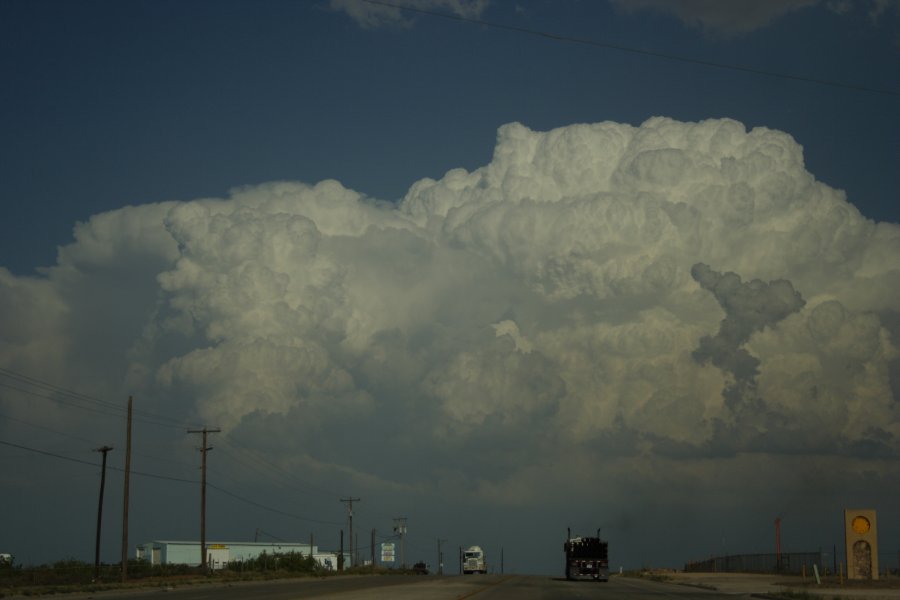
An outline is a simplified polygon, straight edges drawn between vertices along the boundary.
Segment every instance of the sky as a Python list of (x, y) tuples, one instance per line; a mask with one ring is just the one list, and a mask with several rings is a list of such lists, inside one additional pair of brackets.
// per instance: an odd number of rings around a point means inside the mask
[(1, 0), (0, 10), (0, 172), (4, 210), (0, 235), (0, 549), (25, 565), (93, 557), (102, 446), (108, 446), (101, 559), (117, 563), (121, 552), (127, 397), (135, 399), (128, 543), (199, 539), (200, 436), (187, 431), (209, 428), (207, 540), (308, 541), (336, 550), (352, 496), (361, 556), (370, 556), (369, 539), (390, 540), (395, 517), (407, 518), (406, 560), (435, 563), (438, 539), (447, 549), (479, 543), (497, 569), (559, 575), (566, 529), (609, 539), (611, 567), (674, 566), (720, 554), (774, 552), (774, 520), (780, 517), (783, 551), (841, 552), (844, 508), (876, 508), (882, 553), (895, 559), (900, 537), (900, 197), (900, 4), (895, 0), (747, 0), (465, 1), (89, 1)]

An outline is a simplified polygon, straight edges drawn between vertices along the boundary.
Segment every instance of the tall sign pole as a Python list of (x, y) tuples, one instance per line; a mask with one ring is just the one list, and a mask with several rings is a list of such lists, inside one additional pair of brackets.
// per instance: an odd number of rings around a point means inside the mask
[(407, 531), (406, 523), (407, 519), (406, 517), (398, 517), (394, 519), (394, 532), (399, 534), (400, 544), (400, 560), (401, 568), (405, 568), (406, 564), (405, 562), (404, 545), (404, 537)]

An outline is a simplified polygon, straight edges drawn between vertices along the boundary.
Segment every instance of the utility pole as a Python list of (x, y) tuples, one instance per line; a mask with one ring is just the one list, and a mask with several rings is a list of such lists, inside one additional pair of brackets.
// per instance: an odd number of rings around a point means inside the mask
[(404, 536), (407, 530), (406, 522), (408, 518), (404, 517), (399, 517), (394, 519), (395, 524), (394, 527), (394, 532), (399, 534), (400, 542), (400, 558), (401, 568), (405, 568), (406, 564), (405, 562), (404, 543)]
[(202, 464), (201, 469), (202, 473), (201, 480), (201, 522), (200, 526), (201, 530), (201, 567), (204, 573), (207, 573), (208, 567), (208, 563), (206, 553), (206, 517), (206, 483), (207, 461), (207, 451), (214, 449), (207, 446), (207, 437), (209, 433), (217, 433), (221, 431), (220, 429), (208, 429), (204, 427), (202, 430), (187, 430), (188, 433), (202, 433), (202, 445), (200, 449), (202, 460)]
[(127, 579), (128, 539), (128, 521), (129, 499), (130, 466), (131, 462), (133, 400), (129, 395), (128, 402), (126, 444), (126, 450), (124, 476), (123, 520), (122, 533), (121, 568), (121, 582), (125, 583)]
[(105, 474), (107, 458), (107, 453), (114, 448), (108, 446), (104, 446), (95, 450), (102, 453), (102, 466), (100, 487), (99, 496), (98, 511), (96, 533), (95, 554), (94, 577), (95, 582), (99, 577), (100, 551), (102, 514), (105, 480)]
[(360, 498), (347, 497), (349, 498), (342, 498), (338, 501), (348, 504), (349, 532), (350, 556), (350, 567), (352, 567), (354, 563), (354, 549), (353, 547), (354, 543), (352, 522), (353, 524), (353, 517), (352, 506), (354, 501), (361, 501)]
[(441, 547), (441, 543), (447, 541), (446, 539), (437, 538), (438, 560), (438, 567), (437, 574), (442, 576), (443, 572), (443, 557)]
[(376, 529), (373, 528), (371, 532), (371, 560), (372, 568), (374, 569), (376, 565), (375, 542), (376, 533)]

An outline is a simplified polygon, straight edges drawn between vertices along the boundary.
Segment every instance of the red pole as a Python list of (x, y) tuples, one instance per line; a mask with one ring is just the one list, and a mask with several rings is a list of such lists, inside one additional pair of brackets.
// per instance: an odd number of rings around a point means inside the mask
[(781, 523), (781, 519), (776, 517), (775, 522), (775, 530), (776, 552), (776, 570), (781, 571), (781, 533), (780, 529)]

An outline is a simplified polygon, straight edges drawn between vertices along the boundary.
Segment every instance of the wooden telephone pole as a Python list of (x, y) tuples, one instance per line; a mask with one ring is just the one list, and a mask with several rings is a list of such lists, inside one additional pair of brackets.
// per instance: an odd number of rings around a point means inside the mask
[(122, 583), (126, 583), (127, 575), (128, 545), (128, 525), (129, 491), (131, 455), (132, 413), (133, 401), (131, 396), (129, 396), (128, 402), (126, 448), (124, 479), (123, 519), (122, 534), (121, 565), (121, 579)]
[(338, 501), (348, 504), (349, 530), (350, 558), (350, 567), (354, 566), (354, 549), (353, 526), (353, 517), (352, 506), (354, 501), (361, 501), (360, 498), (347, 497), (349, 498), (342, 498)]
[(208, 572), (208, 561), (206, 551), (206, 483), (207, 461), (207, 452), (214, 448), (207, 446), (207, 435), (210, 433), (217, 433), (221, 431), (220, 429), (208, 429), (204, 427), (202, 430), (188, 430), (188, 433), (202, 433), (202, 445), (200, 449), (202, 459), (201, 474), (201, 507), (200, 514), (201, 522), (200, 526), (201, 544), (201, 559), (200, 563), (204, 572)]
[(99, 577), (100, 551), (102, 512), (104, 492), (105, 482), (105, 474), (107, 458), (107, 453), (114, 448), (106, 446), (94, 450), (103, 454), (98, 509), (95, 550), (94, 580), (96, 581)]

